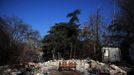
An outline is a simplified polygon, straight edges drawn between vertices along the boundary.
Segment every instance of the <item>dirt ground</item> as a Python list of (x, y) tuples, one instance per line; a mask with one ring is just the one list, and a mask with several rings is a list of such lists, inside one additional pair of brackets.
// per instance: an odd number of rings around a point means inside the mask
[(49, 75), (81, 75), (81, 73), (77, 71), (59, 71), (61, 72), (57, 71), (53, 71), (49, 73), (51, 74)]

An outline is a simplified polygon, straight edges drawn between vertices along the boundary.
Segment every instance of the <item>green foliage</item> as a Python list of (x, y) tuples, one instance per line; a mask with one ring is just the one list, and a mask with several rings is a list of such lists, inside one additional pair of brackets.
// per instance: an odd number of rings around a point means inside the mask
[(46, 55), (50, 55), (46, 57), (52, 58), (50, 57), (52, 57), (52, 51), (55, 50), (57, 51), (55, 52), (61, 52), (63, 49), (64, 51), (64, 49), (67, 45), (67, 41), (68, 41), (66, 33), (67, 33), (67, 26), (66, 25), (68, 24), (64, 23), (57, 23), (59, 24), (55, 24), (55, 25), (51, 27), (50, 31), (48, 32), (49, 34), (45, 36), (42, 42), (43, 42), (44, 46), (43, 45), (44, 49), (44, 54)]
[(70, 22), (68, 23), (63, 22), (55, 24), (55, 25), (51, 27), (52, 28), (48, 31), (48, 35), (45, 36), (42, 42), (43, 44), (44, 58), (47, 59), (51, 59), (53, 55), (53, 54), (58, 56), (58, 52), (62, 57), (67, 58), (69, 58), (70, 55), (72, 56), (73, 55), (72, 53), (76, 53), (77, 52), (73, 52), (70, 54), (71, 51), (72, 49), (72, 51), (76, 50), (76, 47), (78, 50), (79, 45), (78, 47), (79, 42), (78, 44), (79, 39), (78, 41), (79, 31), (79, 25), (75, 24), (75, 21), (79, 21), (77, 16), (80, 12), (79, 10), (75, 10), (74, 12), (68, 14), (68, 17), (71, 17)]
[(75, 22), (79, 22), (79, 20), (77, 16), (78, 15), (80, 14), (80, 10), (78, 9), (75, 10), (75, 11), (68, 14), (67, 17), (71, 17), (70, 21), (68, 22), (71, 24), (73, 24)]

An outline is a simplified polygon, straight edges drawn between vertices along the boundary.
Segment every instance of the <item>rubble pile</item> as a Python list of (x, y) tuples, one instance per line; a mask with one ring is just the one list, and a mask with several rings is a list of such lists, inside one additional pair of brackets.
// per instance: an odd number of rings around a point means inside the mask
[(71, 61), (76, 62), (76, 71), (78, 71), (82, 74), (80, 75), (99, 75), (103, 74), (112, 75), (127, 75), (127, 72), (123, 70), (117, 66), (113, 64), (110, 64), (110, 65), (100, 62), (89, 59), (80, 60), (76, 59), (73, 59), (69, 60), (56, 60), (52, 61), (52, 60), (46, 62), (40, 63), (34, 63), (30, 62), (24, 65), (25, 64), (21, 65), (23, 64), (19, 64), (19, 67), (11, 68), (13, 67), (8, 67), (4, 68), (3, 66), (3, 70), (5, 71), (0, 72), (3, 74), (0, 74), (1, 75), (50, 75), (50, 72), (53, 71), (60, 71), (58, 70), (59, 66), (59, 62), (65, 61), (67, 62)]

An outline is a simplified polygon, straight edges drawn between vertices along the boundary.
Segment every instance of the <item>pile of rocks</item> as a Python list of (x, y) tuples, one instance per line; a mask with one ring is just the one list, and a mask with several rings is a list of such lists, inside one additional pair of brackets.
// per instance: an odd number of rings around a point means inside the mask
[(102, 73), (103, 74), (118, 75), (127, 75), (127, 72), (123, 70), (117, 66), (113, 64), (110, 64), (110, 65), (100, 62), (96, 61), (89, 59), (91, 60), (87, 59), (80, 60), (78, 59), (73, 59), (69, 60), (56, 60), (52, 61), (52, 60), (46, 62), (40, 63), (34, 63), (30, 62), (22, 66), (22, 65), (18, 68), (11, 68), (9, 67), (3, 70), (5, 71), (1, 72), (3, 74), (0, 74), (1, 75), (50, 75), (48, 74), (52, 71), (58, 71), (59, 66), (59, 62), (66, 61), (66, 62), (71, 61), (76, 62), (76, 71), (78, 71), (83, 75), (98, 75)]

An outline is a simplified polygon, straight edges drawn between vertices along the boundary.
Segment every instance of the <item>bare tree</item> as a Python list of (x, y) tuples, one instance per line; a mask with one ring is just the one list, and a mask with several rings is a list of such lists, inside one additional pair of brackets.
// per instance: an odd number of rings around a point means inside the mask
[(91, 40), (88, 42), (92, 42), (91, 46), (92, 44), (91, 48), (92, 47), (91, 49), (93, 49), (93, 52), (95, 56), (93, 57), (96, 58), (97, 58), (98, 55), (96, 55), (100, 53), (98, 53), (100, 50), (100, 37), (102, 33), (101, 31), (101, 27), (103, 22), (103, 19), (100, 13), (100, 9), (97, 9), (97, 11), (89, 16), (88, 22), (86, 23), (83, 29), (84, 33), (85, 36), (87, 40)]
[[(22, 54), (27, 54), (23, 52), (27, 52), (29, 50), (34, 50), (38, 48), (39, 48), (39, 42), (40, 42), (39, 38), (39, 34), (38, 32), (33, 30), (30, 26), (25, 23), (20, 19), (16, 17), (0, 17), (0, 53), (1, 57), (0, 55), (0, 60), (4, 62), (2, 63), (8, 62), (6, 63), (10, 62), (8, 63), (13, 62), (17, 62), (15, 61), (23, 57), (24, 56), (26, 56)], [(33, 41), (31, 43), (29, 40), (29, 39)], [(32, 46), (31, 48), (29, 45), (29, 44)]]

